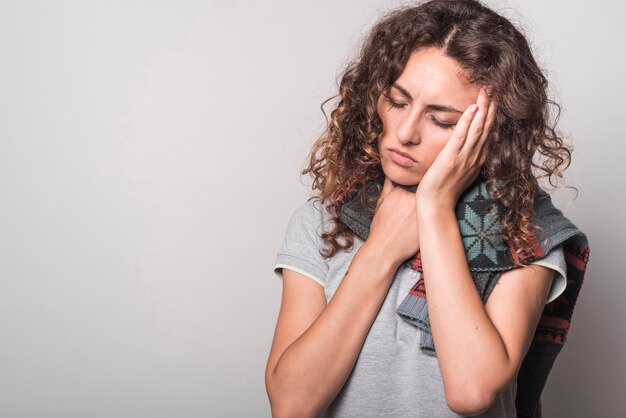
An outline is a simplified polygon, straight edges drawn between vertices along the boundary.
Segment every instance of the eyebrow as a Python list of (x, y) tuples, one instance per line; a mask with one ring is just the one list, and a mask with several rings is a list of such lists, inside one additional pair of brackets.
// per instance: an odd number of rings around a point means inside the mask
[[(453, 107), (445, 105), (435, 104), (428, 104), (425, 108), (436, 111), (440, 111), (456, 113), (462, 114), (463, 112)], [(397, 88), (401, 93), (409, 99), (411, 102), (413, 99), (409, 92), (403, 87), (396, 82), (394, 82), (393, 87)]]

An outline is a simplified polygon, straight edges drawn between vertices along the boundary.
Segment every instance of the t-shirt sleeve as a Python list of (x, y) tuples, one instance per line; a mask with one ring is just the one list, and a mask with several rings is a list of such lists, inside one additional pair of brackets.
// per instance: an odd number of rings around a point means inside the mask
[(563, 293), (567, 285), (566, 274), (566, 264), (562, 243), (554, 248), (544, 257), (531, 263), (544, 266), (554, 270), (554, 277), (546, 304), (554, 300)]
[(278, 277), (282, 279), (282, 269), (286, 268), (299, 273), (313, 280), (324, 287), (326, 274), (328, 270), (328, 264), (320, 253), (323, 243), (320, 235), (323, 227), (323, 209), (319, 203), (314, 201), (307, 201), (292, 214), (287, 226), (283, 242), (278, 252), (274, 267), (274, 271)]

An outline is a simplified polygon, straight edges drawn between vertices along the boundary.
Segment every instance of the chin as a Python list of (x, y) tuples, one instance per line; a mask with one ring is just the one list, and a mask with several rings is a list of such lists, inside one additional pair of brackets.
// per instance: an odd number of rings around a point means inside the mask
[(418, 185), (422, 177), (413, 173), (409, 173), (405, 170), (389, 169), (382, 167), (386, 177), (388, 177), (391, 181), (397, 185), (405, 186), (409, 187)]

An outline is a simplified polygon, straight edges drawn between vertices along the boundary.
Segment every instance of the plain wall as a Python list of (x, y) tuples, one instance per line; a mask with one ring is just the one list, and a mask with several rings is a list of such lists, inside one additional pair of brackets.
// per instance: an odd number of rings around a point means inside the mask
[[(0, 372), (0, 417), (269, 417), (263, 376), (280, 302), (281, 283), (271, 270), (290, 214), (309, 196), (308, 179), (299, 177), (312, 142), (323, 130), (320, 102), (335, 93), (339, 69), (355, 54), (360, 40), (383, 10), (401, 4), (394, 1), (370, 0), (299, 2), (285, 1), (17, 1), (0, 1)], [(487, 3), (523, 26), (563, 108), (560, 129), (574, 142), (575, 152), (566, 182), (579, 188), (579, 198), (569, 203), (571, 191), (554, 192), (555, 203), (590, 237), (590, 263), (567, 342), (552, 371), (543, 398), (545, 417), (623, 417), (626, 413), (626, 331), (626, 281), (619, 261), (626, 246), (624, 106), (626, 68), (622, 42), (626, 37), (624, 4), (607, 1), (491, 1)]]

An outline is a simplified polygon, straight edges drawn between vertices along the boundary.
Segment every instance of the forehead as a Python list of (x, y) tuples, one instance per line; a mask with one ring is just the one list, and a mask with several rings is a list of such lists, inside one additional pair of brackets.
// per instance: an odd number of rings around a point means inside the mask
[(446, 102), (450, 104), (455, 103), (461, 105), (474, 103), (477, 98), (480, 86), (474, 85), (467, 82), (462, 67), (453, 59), (443, 54), (439, 48), (432, 47), (418, 49), (412, 52), (406, 65), (396, 82), (409, 91), (414, 100)]

